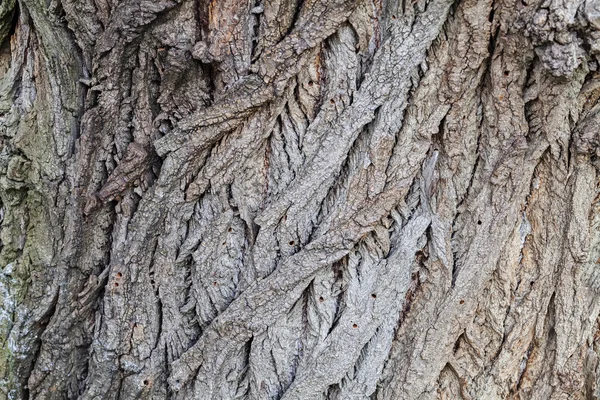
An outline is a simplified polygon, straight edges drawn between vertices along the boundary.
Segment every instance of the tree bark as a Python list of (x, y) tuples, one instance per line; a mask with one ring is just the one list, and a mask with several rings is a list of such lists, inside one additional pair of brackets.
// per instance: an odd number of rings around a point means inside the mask
[(7, 399), (545, 399), (600, 399), (600, 365), (600, 0), (547, 1), (537, 0), (251, 0), (3, 0), (0, 5), (0, 390)]

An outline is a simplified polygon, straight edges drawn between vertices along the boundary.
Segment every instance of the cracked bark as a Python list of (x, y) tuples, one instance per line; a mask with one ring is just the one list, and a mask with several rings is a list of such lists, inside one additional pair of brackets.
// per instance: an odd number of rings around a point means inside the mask
[(305, 0), (245, 1), (174, 0), (11, 0), (0, 3), (0, 394), (11, 399), (600, 399), (600, 350), (600, 4), (597, 0), (508, 2), (501, 0)]

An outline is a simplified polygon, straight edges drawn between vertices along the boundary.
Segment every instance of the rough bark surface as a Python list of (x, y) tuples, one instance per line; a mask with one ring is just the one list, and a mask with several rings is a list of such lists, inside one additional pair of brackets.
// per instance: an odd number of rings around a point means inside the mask
[(600, 0), (2, 0), (0, 10), (0, 396), (10, 399), (332, 399), (600, 399)]

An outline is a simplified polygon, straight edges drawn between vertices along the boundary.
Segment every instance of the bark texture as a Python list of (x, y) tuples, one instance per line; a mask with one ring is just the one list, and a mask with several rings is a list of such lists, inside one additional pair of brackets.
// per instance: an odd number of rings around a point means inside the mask
[(0, 4), (0, 395), (9, 399), (319, 399), (600, 399), (600, 0), (2, 0)]

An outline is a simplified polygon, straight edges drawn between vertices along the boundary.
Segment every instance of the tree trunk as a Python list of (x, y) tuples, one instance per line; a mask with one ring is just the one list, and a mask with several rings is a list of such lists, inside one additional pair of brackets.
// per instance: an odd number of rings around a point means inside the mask
[(15, 399), (544, 399), (600, 399), (600, 71), (600, 0), (413, 0), (5, 0), (0, 3), (0, 305), (0, 385), (4, 398)]

